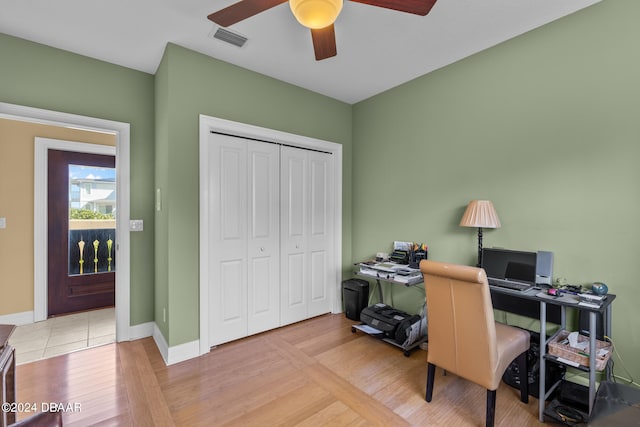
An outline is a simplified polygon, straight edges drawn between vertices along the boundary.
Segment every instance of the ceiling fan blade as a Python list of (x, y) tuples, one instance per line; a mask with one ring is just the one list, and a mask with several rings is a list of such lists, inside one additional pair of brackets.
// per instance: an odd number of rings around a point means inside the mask
[(313, 44), (315, 53), (315, 57), (317, 61), (329, 58), (330, 57), (336, 56), (337, 52), (334, 27), (332, 23), (330, 26), (320, 29), (311, 29)]
[(415, 14), (423, 16), (427, 15), (436, 2), (438, 0), (350, 0), (352, 1), (369, 5), (395, 10), (397, 11)]
[(288, 0), (242, 0), (223, 9), (208, 15), (208, 19), (221, 26), (226, 27), (274, 7), (286, 2)]

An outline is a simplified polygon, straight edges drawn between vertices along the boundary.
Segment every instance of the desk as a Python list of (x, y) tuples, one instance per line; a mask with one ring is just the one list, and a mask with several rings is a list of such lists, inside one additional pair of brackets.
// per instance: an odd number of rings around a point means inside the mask
[[(578, 305), (575, 297), (571, 295), (566, 295), (560, 298), (539, 296), (540, 290), (534, 289), (523, 292), (514, 291), (498, 287), (490, 286), (492, 297), (496, 296), (499, 298), (503, 296), (539, 304), (540, 336), (539, 407), (539, 421), (544, 422), (544, 411), (546, 398), (550, 395), (558, 384), (554, 384), (547, 393), (546, 388), (546, 369), (545, 360), (555, 361), (555, 357), (546, 355), (546, 347), (549, 341), (555, 337), (546, 338), (546, 329), (549, 312), (560, 310), (559, 317), (560, 330), (566, 329), (566, 308), (569, 307), (588, 312), (589, 316), (589, 345), (590, 351), (589, 366), (586, 370), (589, 374), (589, 414), (593, 408), (595, 398), (596, 352), (596, 314), (603, 314), (604, 335), (611, 337), (611, 305), (617, 296), (609, 293), (600, 308), (590, 308)], [(611, 376), (610, 363), (608, 363), (605, 370), (607, 381)], [(527, 315), (516, 310), (505, 310)], [(503, 307), (494, 307), (500, 309), (506, 309)]]
[[(0, 405), (7, 403), (16, 403), (15, 376), (15, 352), (13, 348), (7, 341), (15, 329), (15, 325), (0, 325)], [(5, 427), (16, 422), (16, 413), (13, 411), (6, 411), (2, 410), (0, 413), (0, 427)]]
[(381, 282), (383, 282), (398, 285), (402, 285), (406, 287), (411, 287), (416, 286), (423, 283), (422, 279), (420, 282), (407, 283), (396, 280), (391, 276), (384, 277), (384, 275), (372, 276), (374, 275), (365, 274), (359, 271), (355, 271), (355, 275), (366, 279), (375, 280), (378, 294), (379, 302), (384, 304)]

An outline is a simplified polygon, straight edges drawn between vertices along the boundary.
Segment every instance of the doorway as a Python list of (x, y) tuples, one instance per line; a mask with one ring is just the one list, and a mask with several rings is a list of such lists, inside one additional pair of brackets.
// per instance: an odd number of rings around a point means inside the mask
[(40, 236), (46, 236), (48, 228), (47, 217), (47, 151), (53, 149), (111, 155), (116, 155), (117, 207), (116, 222), (118, 230), (126, 230), (119, 234), (115, 249), (118, 259), (118, 267), (115, 273), (116, 279), (115, 302), (116, 328), (116, 342), (129, 341), (131, 334), (130, 319), (130, 240), (128, 231), (129, 219), (130, 180), (129, 175), (130, 162), (129, 157), (129, 124), (122, 123), (30, 108), (13, 106), (0, 103), (0, 115), (12, 112), (10, 118), (18, 118), (30, 122), (44, 122), (64, 127), (78, 128), (113, 134), (116, 136), (116, 147), (97, 144), (87, 144), (40, 137), (35, 137), (34, 216), (34, 233), (40, 240), (34, 242), (34, 259), (43, 260), (34, 264), (34, 309), (32, 318), (36, 323), (48, 319), (47, 308), (47, 246), (42, 244)]
[(115, 156), (48, 149), (48, 241), (48, 316), (53, 316), (94, 309), (115, 306), (115, 282), (116, 260), (115, 256), (116, 232), (115, 216), (116, 212), (116, 181)]
[[(27, 139), (21, 147), (33, 147), (35, 158), (33, 172), (33, 232), (23, 232), (22, 237), (34, 236), (33, 245), (28, 245), (34, 253), (29, 259), (33, 269), (33, 309), (4, 316), (6, 323), (26, 325), (41, 323), (47, 319), (47, 248), (46, 239), (48, 226), (46, 213), (47, 209), (46, 183), (47, 169), (47, 150), (56, 149), (116, 155), (117, 171), (118, 208), (116, 217), (117, 229), (121, 230), (116, 249), (118, 264), (116, 274), (115, 310), (116, 324), (116, 341), (128, 341), (133, 333), (145, 336), (146, 330), (132, 330), (130, 323), (130, 239), (128, 231), (129, 224), (130, 176), (130, 125), (127, 123), (0, 102), (0, 118), (25, 124), (11, 129), (18, 129), (18, 139)], [(53, 139), (49, 137), (65, 138), (77, 130), (111, 135), (115, 138), (113, 146), (101, 145), (100, 143), (88, 144)], [(29, 281), (29, 267), (18, 270), (23, 273), (27, 285)], [(38, 134), (50, 136), (42, 138)], [(25, 280), (17, 280), (20, 284)]]

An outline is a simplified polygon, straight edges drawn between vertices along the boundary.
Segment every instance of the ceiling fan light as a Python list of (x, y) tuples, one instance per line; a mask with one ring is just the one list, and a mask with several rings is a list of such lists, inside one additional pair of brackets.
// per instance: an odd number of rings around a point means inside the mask
[(311, 29), (317, 29), (324, 28), (334, 23), (342, 8), (343, 4), (343, 0), (289, 0), (291, 10), (294, 15), (300, 24)]

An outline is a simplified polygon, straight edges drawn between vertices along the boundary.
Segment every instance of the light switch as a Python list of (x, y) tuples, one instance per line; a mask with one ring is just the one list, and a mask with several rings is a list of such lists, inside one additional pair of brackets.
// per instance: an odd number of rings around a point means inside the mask
[(135, 220), (130, 220), (130, 231), (143, 231), (143, 220), (139, 219)]
[(7, 218), (3, 217), (1, 218), (0, 219), (0, 229), (5, 229), (6, 227), (6, 219)]
[(161, 189), (157, 187), (156, 192), (155, 203), (156, 207), (156, 211), (160, 212), (162, 208), (162, 202)]

